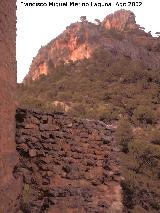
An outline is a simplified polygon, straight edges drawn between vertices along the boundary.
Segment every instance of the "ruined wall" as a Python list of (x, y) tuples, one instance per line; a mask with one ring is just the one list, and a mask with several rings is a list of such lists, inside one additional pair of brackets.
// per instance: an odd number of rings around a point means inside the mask
[(16, 84), (16, 62), (15, 55), (16, 25), (16, 0), (5, 1), (7, 0), (0, 0), (0, 212), (5, 213), (13, 213), (16, 208), (16, 199), (19, 193), (20, 188), (19, 185), (19, 181), (14, 178), (12, 174), (13, 169), (17, 161), (15, 146), (15, 104), (16, 96), (15, 98)]
[(120, 177), (117, 158), (118, 154), (118, 149), (114, 146), (113, 134), (114, 130), (112, 126), (108, 126), (102, 122), (93, 120), (84, 120), (71, 118), (61, 113), (54, 113), (54, 114), (22, 109), (18, 109), (16, 116), (17, 131), (16, 134), (17, 147), (20, 157), (20, 163), (17, 167), (16, 172), (16, 176), (23, 176), (24, 184), (23, 196), (21, 200), (21, 208), (24, 212), (41, 213), (39, 212), (60, 213), (118, 213), (122, 212)]

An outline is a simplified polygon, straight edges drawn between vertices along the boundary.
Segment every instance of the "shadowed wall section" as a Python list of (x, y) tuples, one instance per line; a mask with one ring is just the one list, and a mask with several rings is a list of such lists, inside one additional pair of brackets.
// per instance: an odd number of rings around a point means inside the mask
[(16, 63), (15, 52), (16, 48), (15, 44), (16, 36), (16, 0), (12, 0), (8, 1), (4, 0), (0, 0), (0, 203), (0, 213), (14, 213), (16, 210), (16, 200), (20, 190), (20, 186), (19, 181), (14, 178), (12, 173), (17, 160), (15, 145), (15, 110), (16, 74)]

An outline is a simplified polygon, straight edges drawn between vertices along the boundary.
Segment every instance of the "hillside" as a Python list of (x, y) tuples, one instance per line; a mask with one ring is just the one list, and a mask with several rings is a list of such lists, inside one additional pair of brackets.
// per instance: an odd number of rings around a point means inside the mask
[(34, 80), (39, 78), (39, 76), (43, 74), (46, 75), (50, 72), (50, 65), (55, 67), (62, 62), (69, 63), (67, 62), (90, 58), (96, 49), (104, 48), (111, 53), (113, 57), (120, 55), (130, 58), (133, 60), (137, 60), (145, 64), (146, 68), (151, 69), (156, 69), (160, 67), (160, 40), (157, 38), (153, 38), (149, 33), (145, 33), (140, 26), (136, 23), (135, 19), (135, 15), (130, 11), (120, 10), (108, 16), (101, 22), (98, 21), (97, 24), (92, 23), (87, 21), (85, 17), (82, 17), (82, 21), (74, 23), (67, 27), (65, 31), (46, 45), (40, 49), (37, 55), (33, 60), (28, 74), (23, 81), (27, 83), (30, 79)]
[[(122, 182), (124, 193), (124, 199), (125, 211), (134, 213), (145, 212), (156, 213), (160, 211), (160, 186), (159, 182), (160, 176), (160, 123), (159, 119), (160, 111), (160, 60), (159, 38), (154, 38), (149, 34), (144, 32), (135, 22), (135, 15), (129, 11), (122, 10), (105, 18), (103, 22), (97, 25), (85, 21), (73, 24), (57, 38), (41, 49), (33, 61), (29, 72), (25, 79), (23, 84), (18, 84), (18, 92), (19, 106), (30, 108), (39, 108), (48, 111), (61, 111), (74, 117), (77, 117), (101, 120), (108, 124), (114, 125), (117, 129), (114, 135), (121, 149), (121, 164), (122, 174), (124, 178)], [(40, 69), (42, 62), (46, 64), (47, 69)], [(82, 33), (77, 41), (77, 33)], [(64, 38), (66, 38), (66, 42), (64, 45)]]

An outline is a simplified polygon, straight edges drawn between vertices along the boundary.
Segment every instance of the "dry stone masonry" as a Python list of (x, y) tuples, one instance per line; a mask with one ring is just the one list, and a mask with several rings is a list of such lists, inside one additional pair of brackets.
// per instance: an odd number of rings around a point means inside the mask
[(117, 156), (118, 149), (114, 145), (113, 135), (114, 129), (110, 126), (108, 126), (102, 122), (93, 120), (86, 120), (71, 118), (61, 113), (51, 113), (22, 109), (18, 109), (16, 116), (17, 129), (16, 136), (17, 149), (20, 157), (20, 161), (15, 170), (15, 176), (23, 176), (24, 184), (23, 195), (20, 203), (22, 211), (36, 213), (44, 212), (55, 213), (118, 213), (122, 212), (120, 178)]

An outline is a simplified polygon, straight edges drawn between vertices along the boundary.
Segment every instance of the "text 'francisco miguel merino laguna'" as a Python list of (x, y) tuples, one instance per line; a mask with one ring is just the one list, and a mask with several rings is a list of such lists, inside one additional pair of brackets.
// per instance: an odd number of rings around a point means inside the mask
[(110, 2), (103, 3), (97, 2), (77, 2), (71, 1), (73, 2), (56, 2), (40, 3), (40, 2), (35, 3), (29, 2), (31, 3), (27, 2), (29, 3), (24, 2), (20, 2), (26, 6), (46, 6), (61, 7), (68, 7), (66, 6), (75, 7), (80, 7), (78, 6), (87, 7), (89, 6), (94, 7), (101, 7), (112, 6), (112, 3)]

